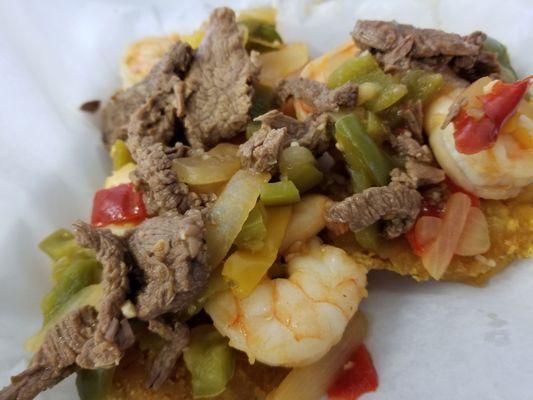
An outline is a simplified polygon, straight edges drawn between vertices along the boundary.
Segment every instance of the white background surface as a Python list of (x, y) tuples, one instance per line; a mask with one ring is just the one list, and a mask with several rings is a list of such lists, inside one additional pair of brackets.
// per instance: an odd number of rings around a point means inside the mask
[[(135, 39), (150, 34), (192, 31), (215, 5), (230, 4), (240, 9), (256, 1), (149, 1), (0, 0), (0, 219), (0, 386), (8, 382), (8, 376), (23, 369), (28, 356), (22, 351), (23, 340), (36, 331), (41, 323), (39, 301), (50, 286), (48, 262), (35, 246), (45, 234), (60, 226), (68, 227), (75, 218), (88, 218), (92, 194), (102, 182), (109, 164), (93, 121), (76, 110), (82, 102), (95, 98), (104, 99), (119, 85), (119, 59), (125, 45)], [(362, 307), (372, 322), (369, 344), (380, 378), (380, 387), (376, 393), (364, 396), (364, 400), (419, 399), (445, 400), (482, 399), (533, 399), (533, 270), (531, 262), (520, 262), (494, 278), (486, 288), (478, 289), (456, 284), (436, 283), (419, 284), (385, 273), (371, 273), (370, 295)], [(520, 74), (533, 71), (533, 5), (530, 0), (514, 1), (425, 1), (419, 0), (363, 1), (283, 1), (280, 5), (279, 24), (285, 41), (307, 41), (315, 55), (347, 39), (356, 18), (392, 19), (464, 33), (480, 29), (507, 43)], [(41, 397), (48, 399), (71, 399), (76, 397), (71, 380)]]

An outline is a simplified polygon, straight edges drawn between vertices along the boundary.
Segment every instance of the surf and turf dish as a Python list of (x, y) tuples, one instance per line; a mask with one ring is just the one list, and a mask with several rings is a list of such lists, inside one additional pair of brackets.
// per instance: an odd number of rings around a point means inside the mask
[(81, 399), (319, 399), (327, 392), (331, 399), (352, 399), (377, 387), (377, 373), (363, 344), (367, 320), (356, 310), (367, 294), (367, 273), (384, 268), (420, 281), (432, 279), (481, 284), (515, 259), (533, 255), (533, 106), (529, 92), (531, 79), (516, 76), (504, 46), (480, 31), (465, 36), (388, 21), (358, 20), (346, 43), (310, 61), (305, 43), (285, 43), (276, 29), (274, 8), (235, 11), (219, 7), (193, 34), (145, 38), (128, 46), (121, 67), (123, 85), (99, 110), (103, 142), (112, 158), (113, 170), (94, 196), (91, 220), (52, 232), (39, 246), (51, 258), (53, 287), (42, 301), (43, 326), (25, 345), (34, 354), (28, 367), (0, 392), (0, 399), (31, 399), (74, 373)]

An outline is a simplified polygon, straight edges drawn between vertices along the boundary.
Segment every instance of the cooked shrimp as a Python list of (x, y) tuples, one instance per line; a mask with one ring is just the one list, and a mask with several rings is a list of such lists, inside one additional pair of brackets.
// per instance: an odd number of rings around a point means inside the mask
[(239, 299), (229, 290), (221, 292), (210, 299), (204, 308), (212, 318), (216, 328), (224, 335), (228, 337), (230, 346), (246, 352), (251, 363), (256, 360), (272, 366), (294, 367), (311, 364), (321, 358), (334, 345), (340, 340), (348, 322), (355, 313), (362, 298), (366, 296), (366, 269), (358, 264), (341, 249), (328, 245), (323, 245), (316, 237), (303, 246), (301, 252), (290, 256), (287, 263), (288, 278), (264, 279), (247, 298)]
[[(359, 51), (359, 49), (352, 40), (339, 46), (317, 58), (309, 62), (300, 73), (301, 77), (325, 83), (330, 74), (346, 60), (355, 56)], [(301, 100), (296, 99), (294, 102), (295, 111), (298, 119), (303, 119), (313, 112), (313, 108)]]
[(172, 34), (167, 36), (149, 37), (141, 39), (133, 43), (128, 46), (122, 60), (121, 67), (121, 72), (123, 87), (126, 88), (135, 84), (142, 80), (149, 72), (152, 68), (163, 56), (173, 43), (177, 42), (181, 38), (176, 34)]
[[(517, 196), (524, 188), (533, 183), (533, 104), (522, 100), (517, 111), (500, 130), (497, 141), (492, 147), (474, 154), (468, 154), (460, 153), (456, 148), (454, 136), (454, 124), (450, 123), (443, 130), (442, 125), (454, 100), (461, 95), (461, 90), (457, 89), (445, 93), (431, 103), (425, 113), (424, 126), (429, 136), (429, 143), (440, 165), (451, 179), (465, 189), (487, 199), (507, 199)], [(488, 78), (484, 78), (482, 92), (487, 93), (495, 83)]]

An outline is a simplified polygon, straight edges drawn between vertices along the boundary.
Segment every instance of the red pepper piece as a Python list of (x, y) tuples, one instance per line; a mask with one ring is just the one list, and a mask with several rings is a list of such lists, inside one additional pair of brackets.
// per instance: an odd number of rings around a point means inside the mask
[(474, 154), (492, 147), (497, 140), (498, 134), (500, 129), (505, 123), (516, 111), (521, 101), (527, 92), (530, 84), (530, 77), (525, 79), (511, 84), (500, 82), (496, 83), (489, 94), (478, 97), (483, 105), (484, 114), (480, 119), (476, 119), (468, 114), (464, 108), (460, 112), (453, 120), (455, 129), (454, 138), (457, 151), (464, 154)]
[(142, 197), (142, 193), (135, 190), (133, 184), (123, 184), (113, 187), (99, 190), (95, 193), (93, 201), (93, 207), (91, 219), (91, 223), (96, 226), (100, 227), (112, 224), (118, 224), (138, 222), (144, 220), (147, 216), (146, 209)]
[(475, 154), (481, 151), (489, 148), (493, 146), (497, 140), (498, 134), (495, 123), (486, 116), (482, 117), (479, 121), (470, 116), (463, 110), (462, 110), (454, 121), (455, 131), (454, 136), (455, 142), (455, 146), (458, 152), (465, 154)]
[(509, 117), (513, 115), (522, 99), (525, 95), (529, 87), (529, 78), (524, 79), (524, 80), (509, 84), (510, 83), (499, 82), (494, 85), (491, 92), (481, 97), (480, 99), (483, 105), (483, 109), (487, 117), (493, 121), (499, 127), (503, 125)]
[(333, 384), (328, 391), (329, 400), (354, 400), (364, 393), (375, 391), (378, 386), (378, 377), (370, 354), (364, 345), (360, 345), (356, 350), (351, 358), (340, 373)]

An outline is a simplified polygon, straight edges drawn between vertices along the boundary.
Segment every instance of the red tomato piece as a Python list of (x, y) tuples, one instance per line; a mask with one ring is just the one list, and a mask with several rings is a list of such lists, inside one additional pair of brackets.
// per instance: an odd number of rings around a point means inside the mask
[(119, 224), (131, 222), (139, 222), (143, 220), (147, 217), (146, 209), (142, 197), (142, 193), (135, 190), (133, 184), (123, 184), (113, 187), (99, 190), (95, 193), (93, 201), (93, 207), (91, 219), (91, 223), (96, 226), (100, 227), (112, 224)]
[(355, 351), (352, 357), (339, 374), (335, 381), (328, 391), (329, 400), (354, 400), (364, 393), (375, 391), (378, 386), (378, 377), (370, 354), (364, 345), (360, 345)]

